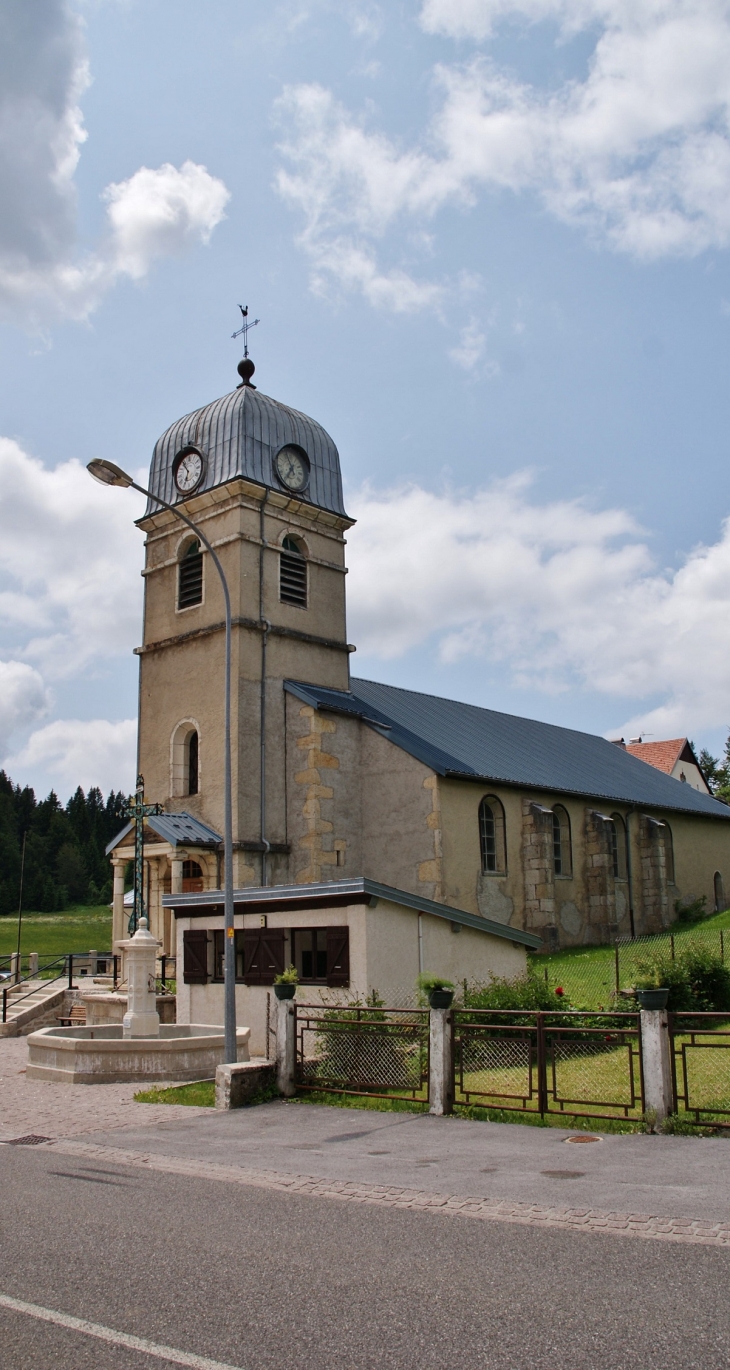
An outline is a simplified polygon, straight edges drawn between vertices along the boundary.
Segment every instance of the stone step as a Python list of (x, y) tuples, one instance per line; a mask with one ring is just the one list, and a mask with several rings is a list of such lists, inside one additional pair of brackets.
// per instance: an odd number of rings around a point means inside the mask
[(0, 1037), (18, 1036), (37, 1018), (62, 1005), (66, 991), (65, 985), (60, 988), (57, 983), (45, 990), (40, 987), (27, 995), (28, 997), (15, 1004), (8, 1002), (7, 1019), (5, 1023), (0, 1022)]

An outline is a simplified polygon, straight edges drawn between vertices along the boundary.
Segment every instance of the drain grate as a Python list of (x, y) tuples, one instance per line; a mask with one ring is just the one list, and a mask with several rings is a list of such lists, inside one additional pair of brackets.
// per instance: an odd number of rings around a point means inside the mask
[(31, 1146), (46, 1143), (53, 1139), (40, 1135), (30, 1134), (25, 1136), (8, 1140), (3, 1144), (14, 1146)]

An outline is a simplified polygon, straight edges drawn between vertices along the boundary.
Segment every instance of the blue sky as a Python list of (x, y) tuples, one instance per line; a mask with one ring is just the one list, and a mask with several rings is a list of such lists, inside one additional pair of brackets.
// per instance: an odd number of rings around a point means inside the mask
[(132, 784), (142, 550), (133, 496), (94, 488), (82, 466), (98, 454), (143, 473), (158, 434), (178, 416), (234, 387), (239, 345), (231, 341), (240, 300), (262, 321), (250, 338), (260, 388), (322, 421), (339, 445), (349, 508), (359, 521), (348, 537), (350, 638), (358, 644), (355, 673), (610, 735), (689, 736), (718, 750), (729, 727), (730, 546), (727, 459), (730, 334), (730, 5), (716, 0), (463, 0), (223, 2), (2, 0), (0, 146), (0, 465), (5, 493), (0, 510), (0, 761), (15, 779), (66, 795), (76, 783)]

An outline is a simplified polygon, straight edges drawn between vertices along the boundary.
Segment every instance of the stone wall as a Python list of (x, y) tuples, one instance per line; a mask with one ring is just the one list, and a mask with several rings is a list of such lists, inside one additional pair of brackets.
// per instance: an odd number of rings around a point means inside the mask
[(522, 864), (524, 884), (524, 927), (526, 931), (535, 932), (543, 936), (548, 950), (558, 946), (558, 931), (556, 925), (554, 864), (553, 859), (553, 824), (551, 811), (525, 798), (522, 802)]

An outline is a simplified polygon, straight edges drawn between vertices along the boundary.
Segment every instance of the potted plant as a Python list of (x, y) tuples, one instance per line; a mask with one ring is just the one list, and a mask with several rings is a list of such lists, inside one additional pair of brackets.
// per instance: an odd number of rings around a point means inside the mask
[(640, 1007), (647, 1010), (660, 1010), (666, 1008), (670, 988), (660, 984), (658, 971), (654, 970), (644, 977), (637, 980), (634, 987), (635, 995)]
[(278, 1000), (286, 1000), (294, 998), (298, 981), (298, 974), (296, 968), (291, 965), (274, 978), (274, 993)]
[(454, 996), (454, 983), (443, 977), (429, 973), (424, 973), (418, 976), (418, 986), (422, 993), (428, 996), (430, 1007), (436, 1009), (450, 1009)]

